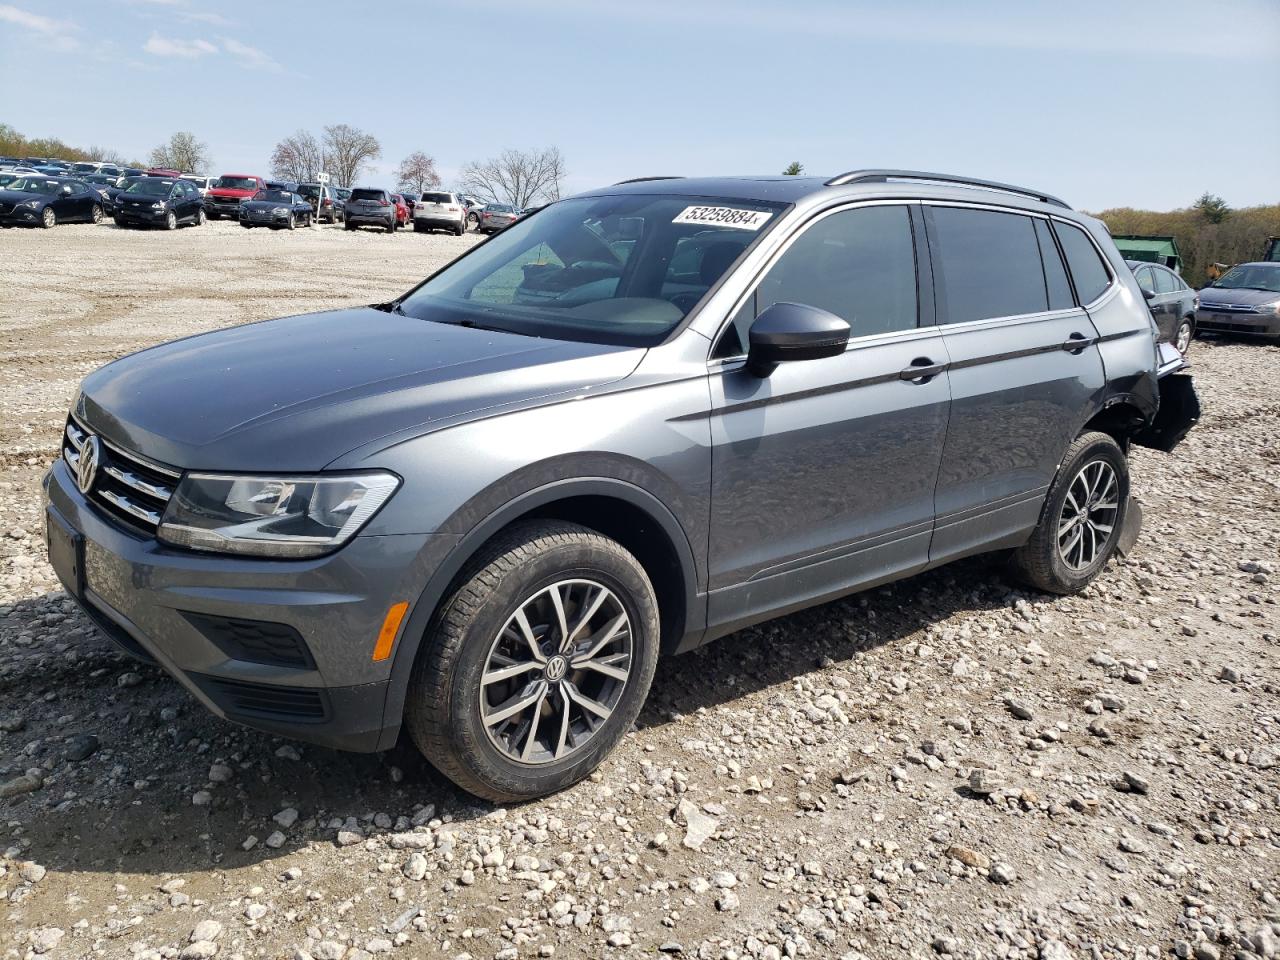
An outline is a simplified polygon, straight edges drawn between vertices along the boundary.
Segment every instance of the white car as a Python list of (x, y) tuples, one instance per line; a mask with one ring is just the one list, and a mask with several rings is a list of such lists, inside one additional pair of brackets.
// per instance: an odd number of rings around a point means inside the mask
[(213, 177), (190, 174), (182, 174), (180, 179), (194, 183), (199, 191), (202, 197), (206, 195), (208, 190), (217, 178)]
[(465, 232), (467, 225), (467, 209), (455, 193), (434, 191), (423, 193), (421, 198), (413, 204), (413, 227), (416, 233), (440, 229), (449, 230), (459, 237)]

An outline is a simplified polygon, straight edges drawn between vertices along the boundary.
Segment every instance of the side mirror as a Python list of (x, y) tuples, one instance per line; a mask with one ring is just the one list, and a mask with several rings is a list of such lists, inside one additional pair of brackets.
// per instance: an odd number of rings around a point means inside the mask
[(844, 352), (850, 333), (849, 325), (842, 319), (829, 312), (813, 306), (789, 302), (777, 302), (768, 307), (754, 321), (749, 332), (748, 371), (761, 378), (770, 376), (778, 364), (787, 361), (810, 360), (836, 356)]
[(1140, 287), (1141, 293), (1146, 301), (1151, 301), (1156, 297), (1156, 293), (1152, 290), (1145, 287)]
[(72, 187), (69, 185), (63, 185), (60, 192), (64, 195), (71, 195), (72, 191)]

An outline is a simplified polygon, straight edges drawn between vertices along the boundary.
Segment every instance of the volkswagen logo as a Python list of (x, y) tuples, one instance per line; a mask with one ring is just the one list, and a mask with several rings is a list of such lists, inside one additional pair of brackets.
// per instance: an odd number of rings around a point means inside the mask
[(552, 682), (558, 682), (564, 678), (568, 669), (568, 661), (562, 656), (557, 655), (548, 660), (545, 669), (545, 673), (546, 679)]
[(89, 434), (85, 439), (80, 448), (76, 472), (77, 486), (82, 493), (87, 495), (94, 484), (99, 466), (100, 454), (100, 442), (96, 435)]

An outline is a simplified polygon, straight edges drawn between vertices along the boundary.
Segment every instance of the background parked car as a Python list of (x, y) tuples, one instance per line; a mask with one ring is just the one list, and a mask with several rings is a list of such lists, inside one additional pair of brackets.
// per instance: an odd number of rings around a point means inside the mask
[(296, 192), (311, 204), (317, 222), (336, 223), (342, 219), (342, 209), (333, 191), (329, 186), (316, 183), (302, 183)]
[(466, 217), (468, 212), (456, 195), (450, 192), (425, 192), (413, 207), (413, 227), (415, 231), (430, 231), (436, 229), (446, 229), (460, 236), (465, 232), (467, 226)]
[(1203, 332), (1216, 332), (1269, 337), (1280, 340), (1280, 262), (1252, 262), (1235, 266), (1199, 293), (1200, 302), (1196, 317), (1197, 328)]
[(481, 199), (472, 195), (462, 194), (457, 194), (458, 197), (466, 209), (466, 225), (467, 229), (477, 229), (479, 222), (480, 212), (484, 205), (484, 201)]
[(207, 194), (208, 190), (217, 179), (213, 177), (190, 174), (183, 174), (181, 179), (189, 181), (195, 185), (203, 197)]
[(1161, 265), (1139, 261), (1126, 261), (1127, 265), (1131, 268), (1147, 302), (1158, 329), (1160, 341), (1173, 343), (1184, 356), (1189, 350), (1195, 332), (1195, 316), (1199, 301), (1195, 291), (1174, 272)]
[(509, 204), (491, 203), (485, 205), (479, 212), (479, 221), (477, 229), (482, 233), (490, 234), (505, 229), (518, 219), (515, 209)]
[(392, 193), (390, 197), (396, 209), (397, 226), (407, 226), (411, 218), (411, 208), (402, 195), (398, 193)]
[(198, 226), (204, 223), (206, 216), (203, 205), (203, 200), (194, 184), (179, 178), (146, 177), (131, 178), (123, 190), (116, 195), (113, 219), (117, 226), (160, 226), (172, 231), (184, 223)]
[(388, 232), (394, 232), (398, 225), (397, 211), (396, 207), (387, 191), (375, 188), (354, 188), (346, 204), (345, 215), (345, 227), (349, 230), (368, 225), (379, 226)]
[(99, 223), (104, 218), (100, 195), (81, 180), (68, 178), (41, 176), (18, 177), (0, 190), (0, 226), (7, 227), (18, 225), (52, 227), (61, 222), (86, 222)]
[(181, 172), (170, 168), (151, 167), (144, 171), (144, 175), (148, 176), (165, 178), (176, 179), (181, 177)]
[(240, 204), (239, 215), (241, 226), (247, 228), (263, 226), (273, 229), (293, 229), (297, 226), (309, 226), (314, 215), (312, 203), (299, 194), (291, 191), (269, 188), (260, 191)]
[(254, 175), (232, 173), (220, 176), (208, 190), (205, 196), (205, 210), (210, 219), (218, 219), (224, 215), (238, 220), (239, 207), (242, 200), (249, 198), (266, 186), (262, 178)]

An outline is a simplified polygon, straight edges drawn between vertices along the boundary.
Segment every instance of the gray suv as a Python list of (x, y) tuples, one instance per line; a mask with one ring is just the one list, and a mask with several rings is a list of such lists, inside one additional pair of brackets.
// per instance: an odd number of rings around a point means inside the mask
[(1102, 225), (1050, 196), (1005, 185), (899, 171), (859, 171), (836, 177), (634, 180), (558, 202), (489, 239), (390, 303), (277, 319), (182, 339), (116, 361), (86, 378), (69, 414), (62, 454), (44, 478), (49, 558), (65, 586), (102, 630), (133, 654), (159, 663), (215, 714), (265, 730), (353, 751), (388, 749), (404, 729), (428, 760), (468, 791), (500, 802), (539, 796), (577, 782), (597, 766), (637, 718), (660, 655), (677, 654), (761, 621), (982, 552), (1007, 551), (1023, 581), (1056, 594), (1079, 591), (1136, 538), (1140, 511), (1129, 498), (1129, 444), (1172, 449), (1199, 415), (1193, 385), (1172, 345), (1159, 345), (1140, 290)]

